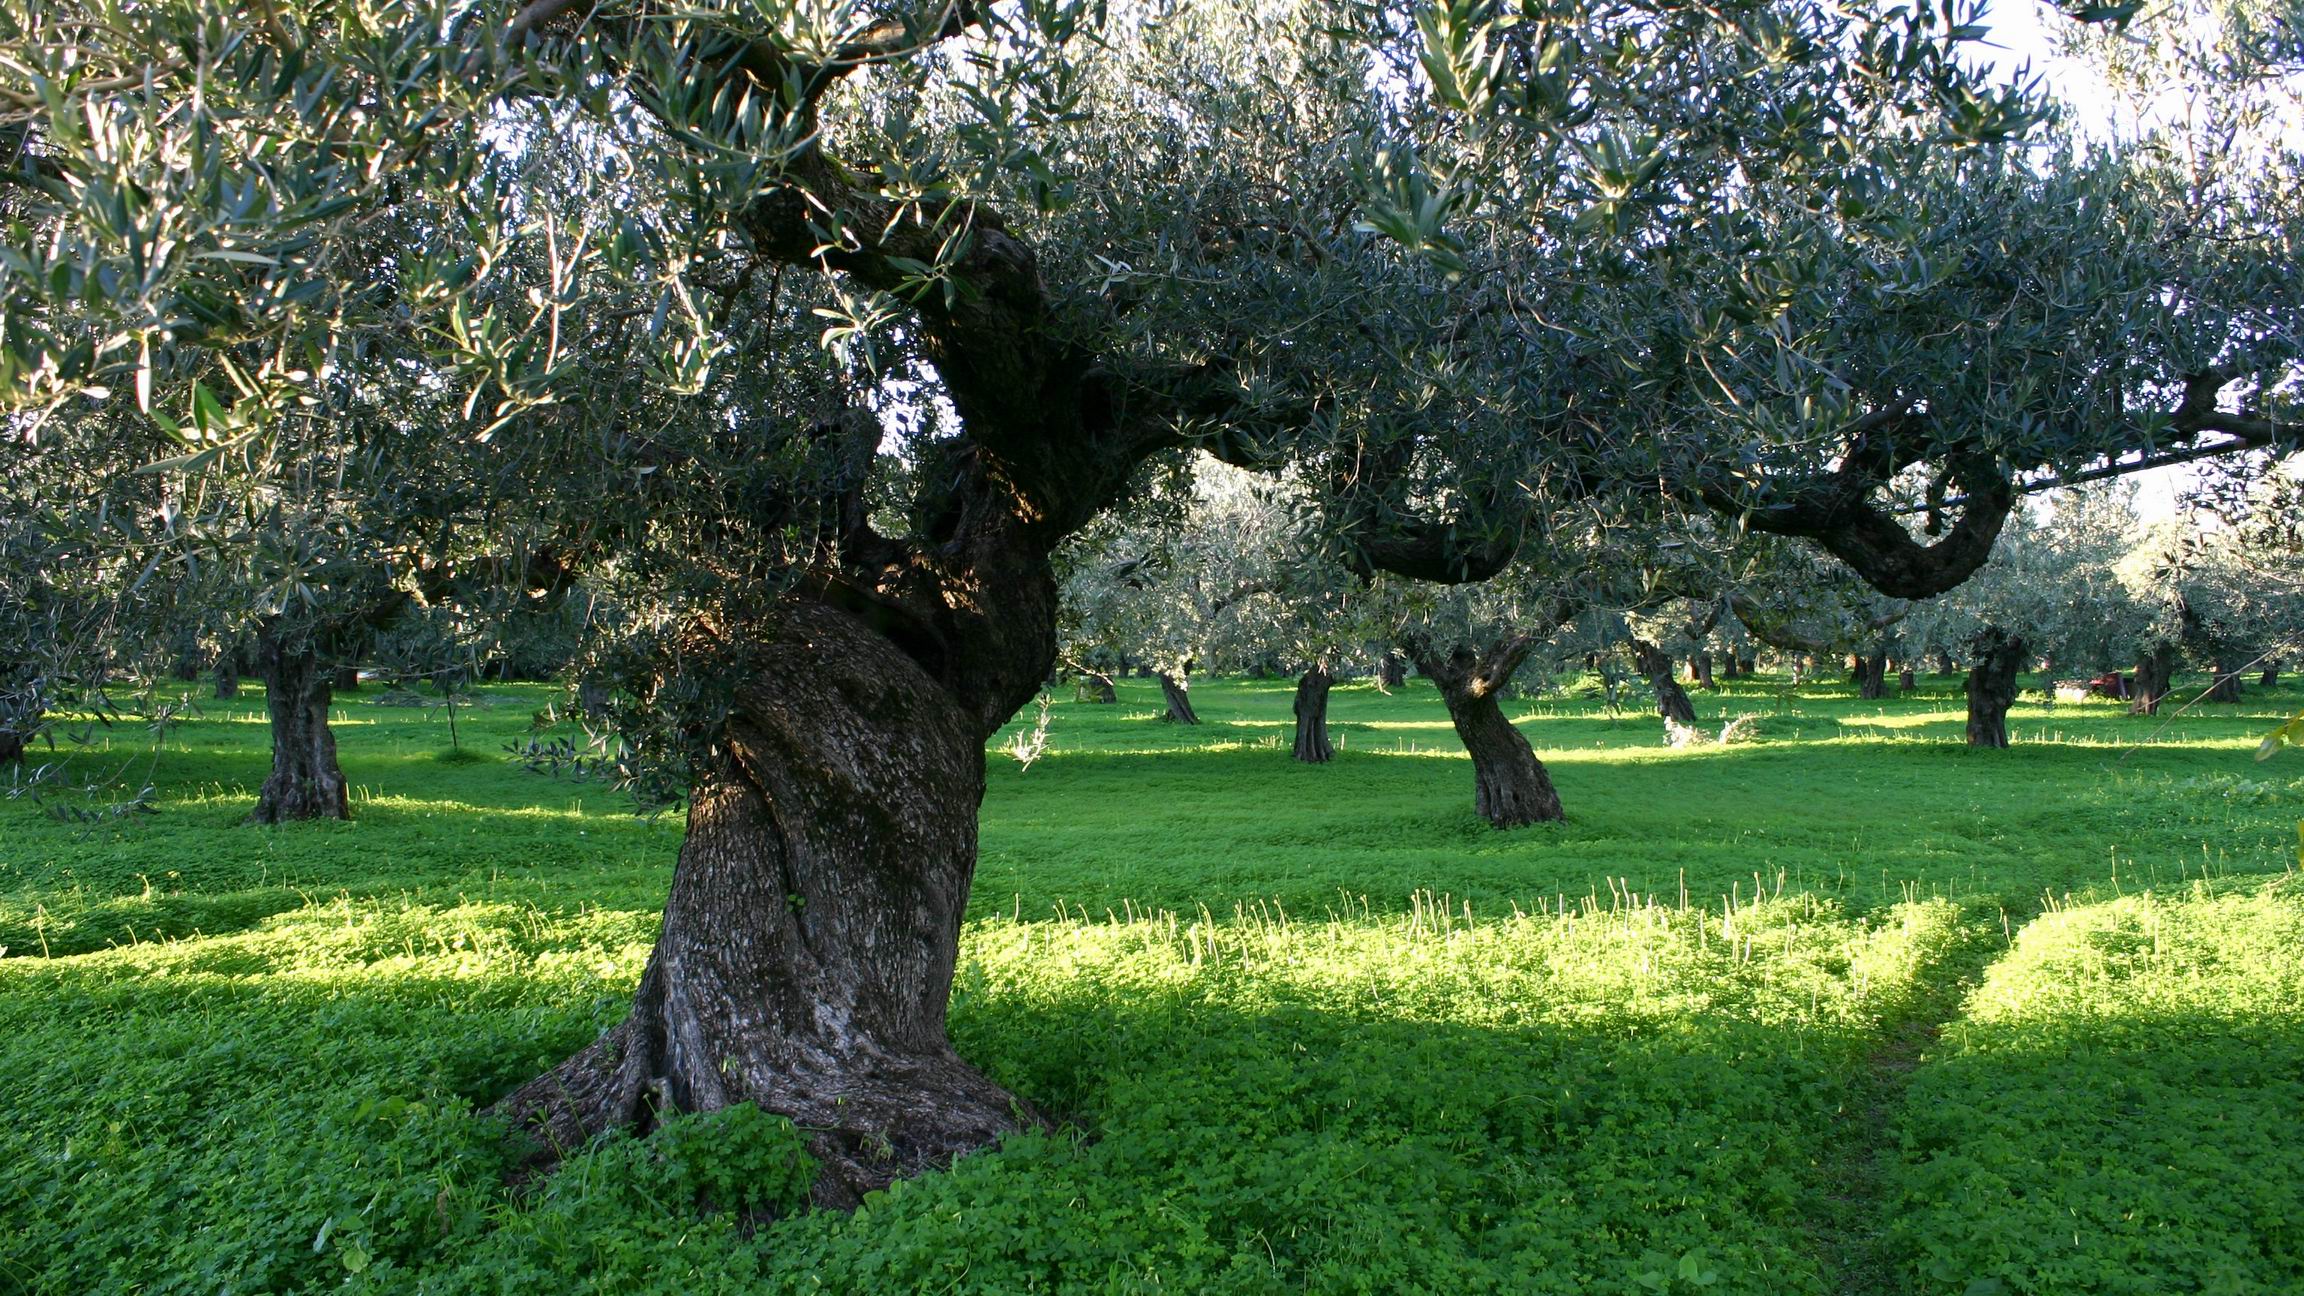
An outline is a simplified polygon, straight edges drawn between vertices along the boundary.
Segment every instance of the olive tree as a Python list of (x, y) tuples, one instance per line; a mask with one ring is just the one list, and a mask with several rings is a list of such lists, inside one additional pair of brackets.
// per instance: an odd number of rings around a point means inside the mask
[[(519, 516), (625, 607), (634, 738), (687, 786), (688, 820), (657, 943), (627, 1019), (499, 1105), (552, 1154), (603, 1130), (750, 1100), (811, 1130), (831, 1202), (982, 1145), (1038, 1116), (953, 1051), (944, 1024), (975, 853), (985, 742), (1047, 679), (1058, 650), (1057, 548), (1124, 498), (1144, 460), (1190, 445), (1264, 470), (1291, 464), (1350, 570), (1448, 582), (1494, 575), (1592, 501), (1659, 490), (1822, 545), (1892, 596), (1937, 593), (1982, 563), (2021, 473), (2209, 438), (2266, 445), (2290, 433), (2278, 408), (2226, 408), (2226, 389), (2261, 395), (2295, 352), (2278, 202), (2196, 227), (2195, 196), (2134, 162), (2010, 146), (2043, 112), (1960, 65), (1970, 9), (1773, 2), (1749, 6), (1222, 3), (1110, 8), (1074, 0), (651, 5), (647, 0), (355, 0), (330, 7), (42, 0), (0, 13), (0, 127), (13, 220), (0, 247), (0, 380), (13, 444), (71, 446), (95, 422), (141, 430), (151, 476), (244, 499), (343, 474), (384, 522), (429, 515), (458, 547)], [(1420, 662), (1488, 742), (1495, 692), (1524, 650), (1515, 635), (1481, 652), (1431, 641)], [(375, 439), (426, 445), (455, 490), (397, 502), (366, 456)], [(357, 418), (367, 384), (429, 393), (421, 420)], [(212, 512), (187, 552), (235, 549), (231, 512)], [(1936, 511), (1938, 536), (1905, 528), (1893, 509), (1914, 499)], [(1557, 817), (1556, 799), (1491, 817)]]

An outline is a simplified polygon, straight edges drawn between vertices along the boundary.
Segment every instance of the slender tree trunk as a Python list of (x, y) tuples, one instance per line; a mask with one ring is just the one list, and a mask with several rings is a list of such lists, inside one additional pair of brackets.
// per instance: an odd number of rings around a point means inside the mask
[(1331, 761), (1334, 753), (1327, 730), (1327, 706), (1333, 678), (1324, 664), (1316, 664), (1301, 676), (1295, 696), (1293, 711), (1295, 722), (1293, 757), (1300, 762), (1318, 764)]
[(2240, 674), (2236, 669), (2228, 669), (2220, 662), (2215, 665), (2215, 679), (2204, 699), (2209, 702), (2220, 703), (2241, 703), (2244, 699)]
[(1636, 638), (1631, 641), (1637, 667), (1647, 679), (1654, 692), (1658, 714), (1668, 720), (1684, 725), (1693, 725), (1696, 721), (1696, 715), (1688, 695), (1675, 678), (1674, 665), (1671, 657), (1649, 642)]
[(1966, 742), (1972, 747), (2006, 748), (2009, 744), (2005, 716), (2017, 696), (2017, 680), (2027, 651), (2022, 639), (1994, 625), (1979, 632), (1971, 648), (1971, 664), (1966, 683), (1967, 711)]
[(572, 1148), (607, 1127), (649, 1128), (664, 1114), (753, 1102), (813, 1133), (812, 1150), (827, 1167), (816, 1194), (825, 1205), (845, 1205), (893, 1179), (941, 1166), (1037, 1118), (1018, 1100), (957, 1056), (946, 1038), (946, 1016), (960, 929), (977, 855), (977, 811), (984, 787), (985, 722), (910, 657), (842, 611), (805, 605), (753, 649), (720, 740), (696, 773), (689, 818), (659, 936), (627, 1020), (558, 1068), (506, 1096), (498, 1110), (554, 1148)]
[(2171, 688), (2175, 653), (2173, 645), (2153, 644), (2139, 654), (2131, 688), (2131, 713), (2137, 715), (2156, 715), (2161, 702)]
[(1164, 696), (1166, 707), (1163, 719), (1169, 722), (1186, 725), (1198, 725), (1200, 721), (1192, 706), (1185, 680), (1165, 672), (1158, 672), (1157, 677)]
[(1496, 827), (1506, 828), (1564, 819), (1564, 809), (1546, 770), (1523, 735), (1504, 716), (1498, 703), (1499, 693), (1528, 651), (1527, 643), (1518, 640), (1482, 655), (1460, 645), (1444, 657), (1425, 647), (1415, 651), (1416, 667), (1438, 686), (1456, 730), (1471, 757), (1475, 776), (1475, 803), (1478, 813)]
[(275, 633), (259, 637), (257, 669), (265, 684), (273, 751), (273, 766), (248, 821), (273, 824), (299, 820), (348, 818), (347, 784), (337, 761), (335, 740), (327, 722), (333, 695), (329, 673), (309, 642), (286, 647)]

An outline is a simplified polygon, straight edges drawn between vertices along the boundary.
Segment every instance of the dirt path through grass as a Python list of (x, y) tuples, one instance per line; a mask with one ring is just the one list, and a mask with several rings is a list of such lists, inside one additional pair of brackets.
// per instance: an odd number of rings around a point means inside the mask
[(1991, 965), (2009, 946), (1997, 915), (1988, 921), (1972, 912), (1964, 916), (1958, 941), (1938, 949), (1916, 978), (1921, 990), (1904, 1013), (1884, 1024), (1881, 1041), (1866, 1058), (1844, 1110), (1843, 1136), (1835, 1145), (1837, 1154), (1820, 1168), (1827, 1182), (1839, 1186), (1829, 1194), (1827, 1212), (1815, 1221), (1814, 1232), (1830, 1289), (1844, 1296), (1894, 1296), (1908, 1288), (1888, 1251), (1886, 1229), (1888, 1165), (1894, 1157), (1892, 1125), (1924, 1056)]

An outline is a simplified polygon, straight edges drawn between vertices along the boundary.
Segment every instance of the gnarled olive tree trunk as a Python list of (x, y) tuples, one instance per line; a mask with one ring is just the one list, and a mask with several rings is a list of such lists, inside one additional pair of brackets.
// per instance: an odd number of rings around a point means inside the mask
[(1694, 725), (1696, 714), (1686, 692), (1676, 679), (1673, 659), (1654, 644), (1636, 637), (1631, 640), (1637, 668), (1650, 684), (1655, 696), (1658, 714), (1667, 720), (1683, 725)]
[(1522, 636), (1481, 651), (1459, 644), (1443, 655), (1426, 644), (1410, 645), (1415, 664), (1439, 689), (1456, 730), (1471, 757), (1475, 776), (1475, 806), (1481, 816), (1497, 827), (1513, 827), (1564, 819), (1564, 808), (1546, 770), (1525, 738), (1503, 714), (1497, 699), (1532, 647), (1534, 641)]
[(987, 729), (977, 714), (904, 652), (842, 610), (802, 603), (743, 652), (746, 679), (718, 741), (695, 775), (689, 819), (659, 937), (628, 1019), (583, 1052), (507, 1097), (499, 1109), (565, 1149), (615, 1125), (647, 1130), (663, 1112), (709, 1110), (749, 1100), (815, 1133), (813, 1151), (828, 1164), (817, 1195), (835, 1205), (895, 1178), (939, 1166), (1033, 1119), (1028, 1108), (953, 1053), (945, 1029), (963, 914), (974, 870)]
[(2214, 666), (2215, 677), (2203, 700), (2215, 703), (2241, 703), (2244, 699), (2242, 682), (2238, 668), (2227, 668), (2221, 661)]
[(2264, 660), (2259, 680), (2260, 687), (2269, 688), (2278, 686), (2281, 663), (2276, 657)]
[(1714, 677), (1714, 664), (1712, 655), (1707, 652), (1695, 654), (1690, 660), (1690, 679), (1699, 689), (1714, 690), (1718, 687)]
[(1198, 725), (1200, 721), (1191, 704), (1186, 679), (1163, 671), (1156, 674), (1165, 700), (1165, 709), (1162, 719), (1168, 722), (1187, 725)]
[(2149, 645), (2139, 654), (2131, 686), (2131, 713), (2137, 715), (2156, 715), (2161, 702), (2171, 690), (2176, 651), (2174, 644), (2155, 643)]
[(1293, 756), (1297, 761), (1316, 764), (1330, 762), (1335, 754), (1327, 731), (1327, 705), (1333, 679), (1324, 662), (1311, 667), (1300, 678), (1293, 705), (1295, 722)]
[(1378, 663), (1378, 681), (1387, 690), (1401, 687), (1406, 683), (1408, 661), (1395, 649), (1387, 649)]
[(328, 724), (328, 711), (333, 699), (330, 674), (309, 639), (291, 639), (269, 630), (258, 637), (256, 669), (265, 686), (272, 741), (272, 768), (248, 822), (270, 824), (313, 819), (348, 819), (347, 783), (338, 763), (335, 740)]
[(1886, 673), (1888, 661), (1887, 653), (1883, 650), (1870, 656), (1855, 657), (1854, 673), (1860, 698), (1868, 700), (1882, 699), (1886, 694)]
[(1966, 682), (1967, 709), (1966, 742), (1973, 747), (2006, 748), (2009, 744), (2005, 717), (2017, 694), (2017, 679), (2026, 655), (2025, 641), (1997, 626), (1988, 626), (1976, 635), (1970, 646), (1970, 668)]

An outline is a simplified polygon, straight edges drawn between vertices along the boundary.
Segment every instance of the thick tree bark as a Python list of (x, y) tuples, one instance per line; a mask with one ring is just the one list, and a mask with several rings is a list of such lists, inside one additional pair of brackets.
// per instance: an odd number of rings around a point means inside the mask
[(1699, 653), (1691, 658), (1690, 678), (1701, 690), (1716, 690), (1718, 685), (1714, 677), (1714, 663), (1711, 653)]
[(504, 1099), (499, 1111), (563, 1149), (613, 1126), (648, 1128), (663, 1114), (754, 1102), (814, 1133), (812, 1150), (827, 1165), (818, 1200), (840, 1206), (895, 1178), (934, 1168), (1036, 1118), (1019, 1101), (954, 1054), (946, 1035), (946, 1012), (977, 848), (977, 813), (984, 786), (983, 720), (896, 647), (839, 610), (802, 606), (770, 641), (756, 645), (721, 739), (700, 768), (660, 936), (628, 1019), (582, 1053)]
[(265, 685), (274, 761), (249, 822), (268, 824), (314, 819), (348, 819), (347, 783), (337, 761), (335, 740), (327, 722), (333, 695), (329, 673), (308, 641), (286, 646), (278, 635), (267, 633), (258, 639), (256, 668)]
[(1189, 697), (1188, 686), (1184, 680), (1165, 672), (1158, 672), (1157, 677), (1163, 693), (1166, 707), (1163, 717), (1164, 721), (1187, 725), (1198, 725), (1200, 721), (1193, 708)]
[(1483, 654), (1460, 644), (1444, 656), (1425, 645), (1411, 646), (1417, 668), (1438, 686), (1453, 723), (1472, 760), (1475, 777), (1475, 806), (1480, 815), (1500, 829), (1565, 819), (1563, 806), (1546, 770), (1522, 734), (1505, 718), (1497, 701), (1502, 690), (1534, 644), (1523, 637), (1491, 648)]
[(1967, 709), (1966, 742), (1973, 747), (2006, 748), (2009, 744), (2005, 717), (2017, 694), (2017, 679), (2027, 651), (2022, 639), (1995, 626), (1985, 628), (1976, 637), (1971, 648), (1971, 664), (1966, 683)]
[(1637, 667), (1650, 683), (1655, 696), (1657, 711), (1664, 719), (1683, 725), (1693, 725), (1697, 718), (1688, 695), (1675, 678), (1673, 659), (1654, 644), (1636, 637), (1631, 641)]
[(2174, 645), (2156, 644), (2148, 646), (2139, 656), (2131, 685), (2131, 713), (2137, 715), (2156, 715), (2161, 702), (2171, 689), (2175, 652)]
[(1323, 663), (1306, 671), (1300, 678), (1293, 706), (1295, 721), (1293, 757), (1300, 762), (1317, 764), (1332, 761), (1334, 753), (1327, 730), (1327, 706), (1333, 678)]
[(1886, 696), (1886, 669), (1889, 661), (1884, 651), (1873, 655), (1854, 658), (1859, 697), (1868, 700), (1876, 700)]

